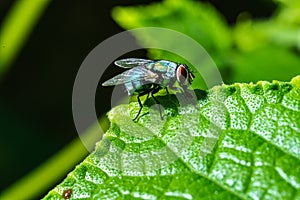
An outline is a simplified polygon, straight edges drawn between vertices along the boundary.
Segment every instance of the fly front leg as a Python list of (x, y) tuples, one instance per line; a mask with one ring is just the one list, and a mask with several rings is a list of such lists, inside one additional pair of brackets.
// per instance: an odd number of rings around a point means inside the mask
[(151, 95), (153, 99), (154, 99), (157, 104), (159, 104), (159, 109), (161, 120), (163, 120), (162, 111), (161, 112), (160, 102), (156, 99), (157, 98), (153, 95), (158, 92), (161, 88), (159, 85), (155, 85), (157, 86), (154, 86), (153, 90), (151, 91)]

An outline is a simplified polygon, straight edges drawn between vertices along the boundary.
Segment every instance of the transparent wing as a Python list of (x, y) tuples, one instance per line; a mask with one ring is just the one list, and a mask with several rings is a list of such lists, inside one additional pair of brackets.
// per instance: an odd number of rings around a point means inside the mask
[(148, 70), (143, 67), (135, 67), (120, 74), (106, 81), (101, 85), (105, 86), (109, 86), (122, 84), (133, 81), (139, 80), (151, 83), (153, 83), (157, 80), (158, 76), (158, 75)]
[(135, 58), (128, 58), (126, 59), (118, 60), (114, 62), (114, 64), (120, 67), (125, 68), (131, 68), (139, 66), (144, 66), (149, 63), (155, 61), (145, 59)]

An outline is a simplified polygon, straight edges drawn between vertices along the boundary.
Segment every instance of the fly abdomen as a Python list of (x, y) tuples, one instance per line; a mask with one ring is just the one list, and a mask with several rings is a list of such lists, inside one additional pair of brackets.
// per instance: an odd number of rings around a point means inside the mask
[(145, 84), (138, 80), (137, 81), (133, 81), (125, 83), (125, 87), (128, 93), (128, 95), (139, 94), (151, 88), (152, 84)]

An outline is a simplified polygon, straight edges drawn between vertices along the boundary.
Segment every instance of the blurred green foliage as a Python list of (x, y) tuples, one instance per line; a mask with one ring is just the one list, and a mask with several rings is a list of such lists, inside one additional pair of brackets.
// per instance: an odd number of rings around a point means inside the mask
[[(211, 56), (217, 65), (226, 83), (241, 82), (255, 82), (261, 80), (278, 80), (287, 81), (300, 73), (300, 59), (299, 55), (300, 43), (299, 29), (300, 21), (300, 3), (294, 0), (284, 0), (276, 1), (277, 8), (269, 19), (252, 19), (249, 13), (241, 13), (237, 19), (236, 24), (228, 25), (224, 18), (214, 7), (207, 3), (187, 0), (179, 1), (166, 0), (160, 3), (156, 3), (146, 6), (117, 7), (113, 10), (112, 15), (116, 22), (126, 29), (146, 27), (160, 27), (172, 29), (183, 33), (189, 36), (201, 44)], [(183, 61), (178, 56), (165, 51), (149, 49), (149, 57), (155, 59), (165, 59), (177, 61)], [(138, 42), (142, 45), (148, 45), (152, 43), (155, 38), (151, 38), (146, 35), (136, 35)]]
[(49, 0), (37, 1), (33, 3), (31, 0), (19, 0), (21, 1), (16, 1), (14, 5), (6, 17), (1, 26), (0, 33), (0, 79), (15, 60), (22, 48), (34, 27), (43, 13), (45, 9), (50, 1)]

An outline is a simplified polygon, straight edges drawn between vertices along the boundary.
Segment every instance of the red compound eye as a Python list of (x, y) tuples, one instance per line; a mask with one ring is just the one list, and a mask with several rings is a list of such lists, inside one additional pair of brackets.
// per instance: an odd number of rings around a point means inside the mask
[(188, 72), (184, 65), (180, 65), (177, 69), (177, 74), (176, 72), (178, 82), (180, 83), (184, 83), (187, 77), (188, 73)]

